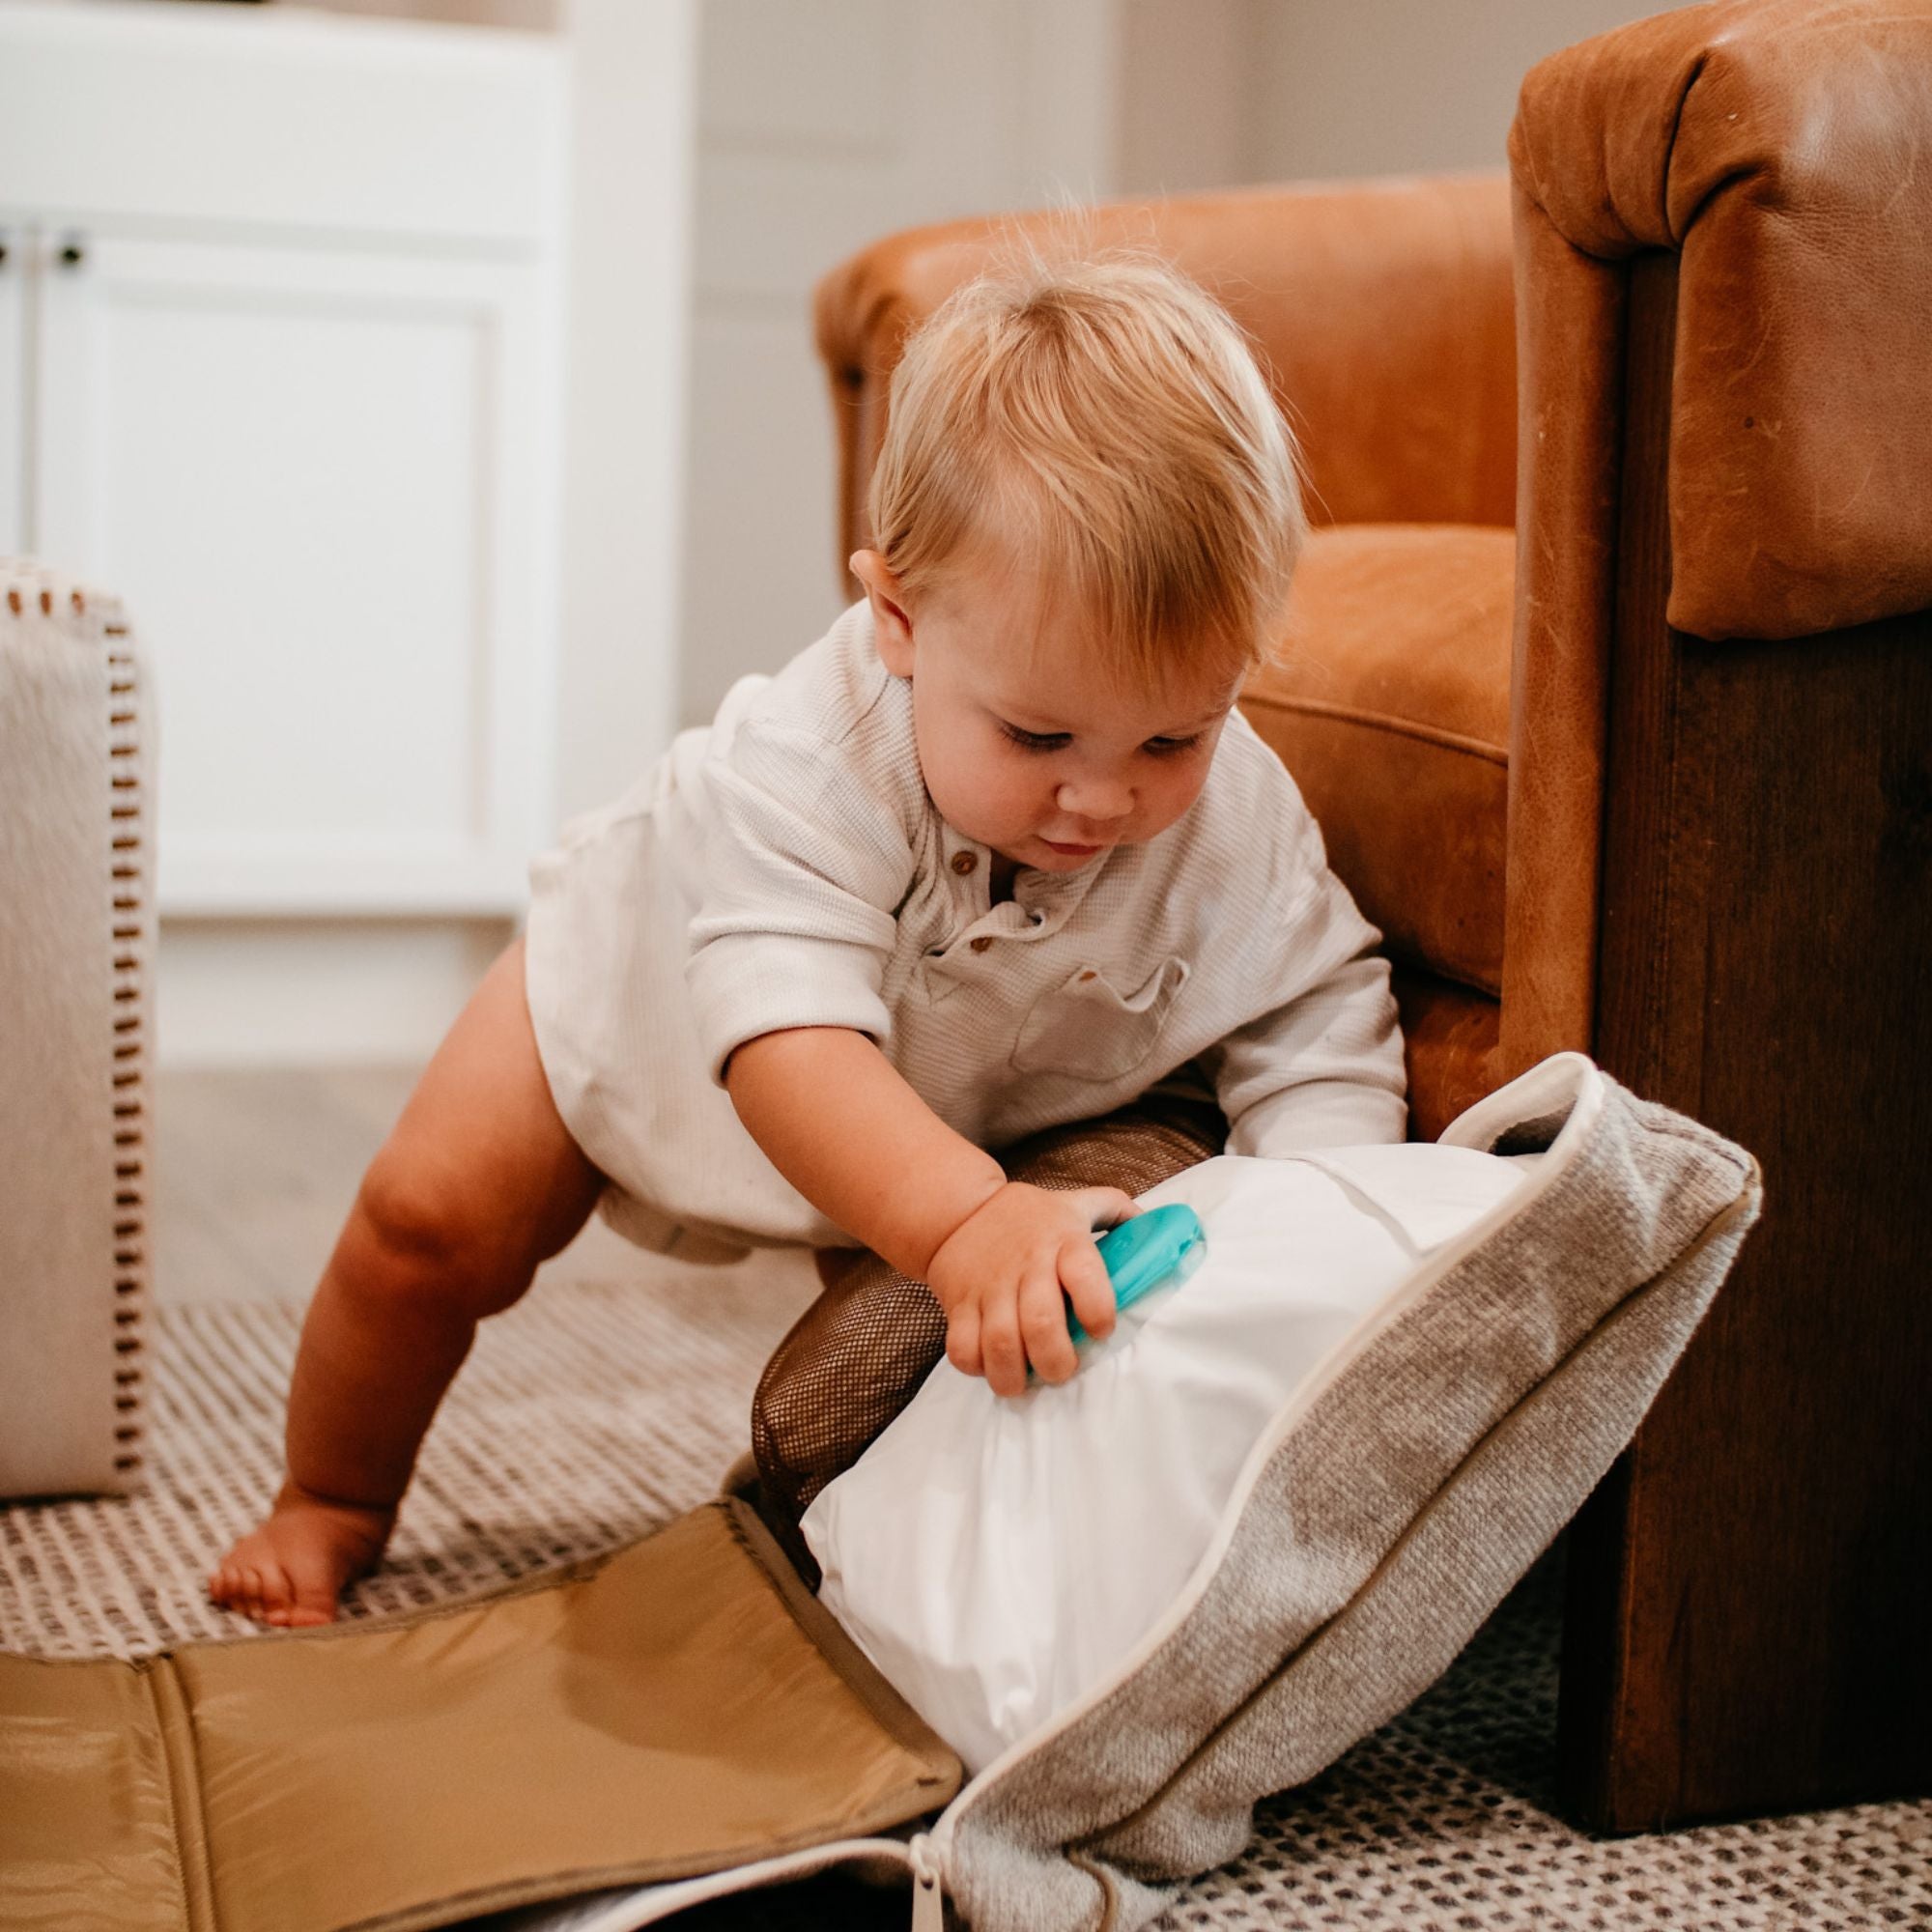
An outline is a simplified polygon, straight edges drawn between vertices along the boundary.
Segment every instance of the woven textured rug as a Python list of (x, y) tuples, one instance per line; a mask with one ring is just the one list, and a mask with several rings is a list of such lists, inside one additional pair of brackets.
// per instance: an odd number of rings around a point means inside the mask
[[(1250, 1853), (1185, 1889), (1160, 1930), (1383, 1928), (1391, 1932), (1862, 1932), (1878, 1926), (1932, 1927), (1932, 1803), (1901, 1803), (1612, 1841), (1592, 1840), (1552, 1815), (1560, 1551), (1536, 1568), (1435, 1689), (1310, 1784), (1262, 1806)], [(622, 1544), (705, 1498), (747, 1441), (749, 1397), (761, 1363), (799, 1306), (744, 1268), (658, 1289), (549, 1285), (485, 1328), (427, 1443), (388, 1565), (352, 1593), (347, 1614), (366, 1617), (465, 1595)], [(0, 1508), (0, 1646), (43, 1655), (140, 1655), (179, 1640), (236, 1634), (250, 1627), (207, 1605), (200, 1579), (229, 1539), (252, 1523), (278, 1478), (281, 1412), (299, 1318), (293, 1306), (164, 1306), (157, 1321), (147, 1490), (131, 1499)], [(797, 1928), (903, 1923), (904, 1902), (820, 1887), (708, 1911), (693, 1924)]]

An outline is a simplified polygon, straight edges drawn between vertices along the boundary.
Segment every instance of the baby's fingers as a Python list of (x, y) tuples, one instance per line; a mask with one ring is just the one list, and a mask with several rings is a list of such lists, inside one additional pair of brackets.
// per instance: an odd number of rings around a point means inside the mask
[(1078, 1367), (1078, 1359), (1067, 1330), (1061, 1288), (1061, 1275), (1051, 1263), (1034, 1267), (1022, 1282), (1019, 1300), (1020, 1324), (1030, 1361), (1042, 1379), (1054, 1383), (1067, 1380)]
[(1090, 1227), (1103, 1229), (1110, 1228), (1144, 1211), (1128, 1194), (1119, 1188), (1095, 1186), (1078, 1190), (1073, 1198), (1085, 1215)]
[(992, 1296), (981, 1308), (980, 1343), (984, 1378), (996, 1395), (1010, 1396), (1023, 1392), (1026, 1384), (1026, 1355), (1022, 1335), (1017, 1295)]
[(970, 1301), (961, 1301), (949, 1313), (946, 1347), (947, 1358), (956, 1370), (971, 1377), (983, 1374), (980, 1322), (978, 1305)]
[(1103, 1261), (1092, 1240), (1068, 1241), (1061, 1251), (1059, 1267), (1060, 1281), (1072, 1301), (1075, 1314), (1088, 1334), (1098, 1340), (1107, 1337), (1115, 1326), (1117, 1308), (1114, 1287)]

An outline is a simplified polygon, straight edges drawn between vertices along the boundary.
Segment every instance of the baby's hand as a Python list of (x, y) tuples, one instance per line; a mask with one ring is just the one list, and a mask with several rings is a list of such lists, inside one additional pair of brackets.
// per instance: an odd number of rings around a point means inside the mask
[(1028, 1363), (1049, 1383), (1068, 1380), (1079, 1364), (1065, 1321), (1063, 1292), (1071, 1297), (1077, 1318), (1091, 1336), (1103, 1339), (1115, 1325), (1115, 1299), (1111, 1281), (1094, 1240), (1094, 1227), (1113, 1225), (1141, 1211), (1123, 1191), (1106, 1186), (1056, 1192), (1010, 1180), (987, 1200), (941, 1244), (928, 1268), (928, 1285), (948, 1317), (947, 1357), (964, 1374), (983, 1375), (996, 1394), (1016, 1395), (1025, 1389)]

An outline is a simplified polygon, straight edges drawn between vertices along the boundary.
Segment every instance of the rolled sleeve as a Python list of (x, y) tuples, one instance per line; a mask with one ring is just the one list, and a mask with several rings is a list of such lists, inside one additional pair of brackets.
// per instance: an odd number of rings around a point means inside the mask
[(696, 1028), (714, 1084), (723, 1086), (725, 1065), (737, 1047), (764, 1033), (808, 1026), (840, 1026), (864, 1033), (883, 1046), (890, 1037), (890, 1016), (880, 993), (880, 957), (865, 946), (795, 936), (740, 933), (723, 936), (694, 954), (687, 972)]
[(1229, 1037), (1220, 1046), (1217, 1088), (1230, 1123), (1228, 1152), (1281, 1157), (1324, 1148), (1401, 1142), (1406, 1133), (1406, 1079), (1402, 1040), (1386, 962), (1378, 956), (1354, 959), (1311, 993)]
[(846, 1026), (887, 1044), (891, 1021), (881, 987), (896, 936), (896, 911), (912, 880), (913, 859), (909, 837), (894, 799), (822, 738), (768, 728), (747, 729), (705, 771), (711, 808), (705, 845), (704, 899), (692, 923), (686, 975), (695, 1022), (713, 1084), (722, 1086), (725, 1064), (740, 1044), (766, 1032), (808, 1026)]

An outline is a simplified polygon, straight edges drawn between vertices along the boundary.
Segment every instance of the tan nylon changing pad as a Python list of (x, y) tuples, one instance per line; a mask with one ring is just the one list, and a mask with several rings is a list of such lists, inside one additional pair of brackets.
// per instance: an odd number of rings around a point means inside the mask
[(571, 1892), (696, 1874), (902, 1824), (943, 1807), (960, 1784), (959, 1761), (897, 1697), (805, 1589), (749, 1508), (729, 1498), (704, 1506), (612, 1557), (526, 1588), (393, 1621), (183, 1647), (138, 1662), (0, 1658), (0, 1924), (33, 1932), (403, 1932)]

